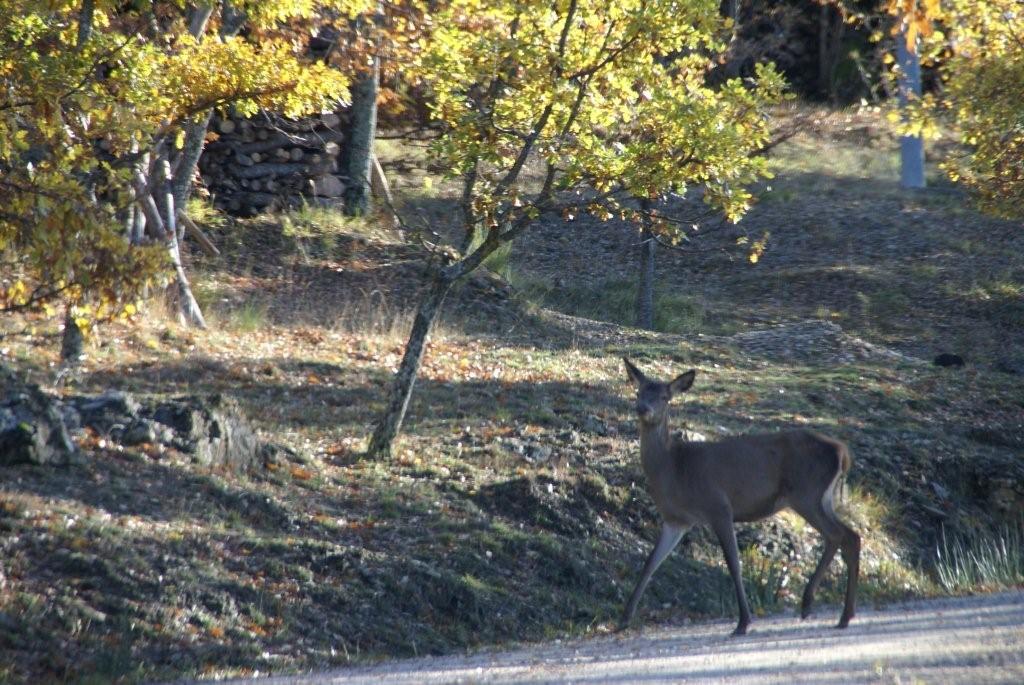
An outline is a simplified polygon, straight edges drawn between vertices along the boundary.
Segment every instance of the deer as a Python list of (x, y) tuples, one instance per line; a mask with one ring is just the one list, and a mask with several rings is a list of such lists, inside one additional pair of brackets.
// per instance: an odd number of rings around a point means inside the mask
[(745, 635), (752, 619), (742, 580), (734, 523), (763, 520), (788, 507), (819, 532), (824, 542), (822, 556), (805, 587), (801, 603), (801, 620), (810, 615), (815, 593), (836, 552), (840, 550), (847, 569), (845, 604), (836, 628), (846, 628), (854, 616), (859, 567), (860, 536), (835, 513), (834, 498), (852, 462), (849, 449), (842, 441), (808, 430), (793, 430), (771, 434), (751, 434), (710, 442), (689, 442), (669, 434), (668, 417), (670, 400), (691, 388), (697, 372), (693, 369), (666, 383), (646, 377), (628, 358), (624, 358), (628, 377), (637, 390), (635, 410), (638, 418), (641, 462), (649, 492), (662, 521), (659, 539), (646, 562), (621, 619), (619, 629), (626, 629), (633, 619), (642, 596), (655, 572), (689, 529), (700, 524), (709, 526), (719, 541), (735, 589), (740, 617), (732, 636)]

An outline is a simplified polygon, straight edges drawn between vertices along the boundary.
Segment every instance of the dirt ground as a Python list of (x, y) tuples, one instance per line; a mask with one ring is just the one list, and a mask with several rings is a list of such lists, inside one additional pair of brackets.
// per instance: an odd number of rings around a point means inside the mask
[(375, 666), (294, 677), (230, 681), (236, 685), (312, 685), (484, 683), (720, 683), (761, 685), (769, 683), (978, 683), (1024, 683), (1024, 590), (999, 594), (915, 602), (875, 610), (864, 608), (846, 631), (833, 630), (834, 612), (823, 610), (804, 623), (789, 615), (757, 620), (746, 637), (730, 638), (731, 623), (721, 621), (628, 632), (618, 635), (532, 646), (512, 651), (386, 662)]

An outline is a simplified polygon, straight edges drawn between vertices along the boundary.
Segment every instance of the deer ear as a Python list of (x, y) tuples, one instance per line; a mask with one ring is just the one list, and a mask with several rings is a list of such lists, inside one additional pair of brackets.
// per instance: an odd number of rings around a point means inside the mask
[(679, 394), (689, 389), (692, 385), (697, 371), (691, 370), (674, 379), (669, 385), (670, 391), (673, 395)]
[(643, 373), (627, 358), (623, 357), (629, 379), (635, 384), (638, 385), (642, 384), (646, 379)]

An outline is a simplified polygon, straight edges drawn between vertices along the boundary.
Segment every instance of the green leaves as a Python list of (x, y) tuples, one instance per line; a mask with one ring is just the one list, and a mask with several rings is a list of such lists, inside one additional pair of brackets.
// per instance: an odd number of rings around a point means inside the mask
[[(783, 98), (784, 80), (771, 66), (760, 66), (752, 82), (730, 81), (715, 89), (706, 85), (706, 74), (721, 48), (724, 23), (718, 15), (718, 3), (709, 1), (577, 0), (552, 3), (532, 0), (526, 2), (463, 0), (450, 3), (435, 19), (437, 29), (422, 61), (425, 80), (434, 95), (433, 113), (446, 130), (433, 151), (457, 176), (476, 168), (470, 191), (476, 221), (499, 231), (515, 230), (546, 210), (574, 214), (583, 208), (605, 217), (619, 213), (619, 200), (628, 196), (651, 197), (697, 184), (706, 188), (705, 200), (735, 221), (748, 209), (752, 197), (743, 187), (767, 173), (764, 160), (750, 156), (768, 141), (766, 108)], [(524, 159), (539, 160), (547, 171), (539, 192), (525, 193), (519, 185)]]
[(968, 156), (948, 159), (944, 167), (952, 178), (963, 183), (977, 195), (984, 209), (1006, 217), (1024, 217), (1024, 41), (1024, 13), (1017, 0), (951, 0), (945, 17), (953, 39), (953, 53), (941, 68), (945, 87), (941, 95), (941, 105), (951, 112), (960, 131), (961, 141), (971, 150)]
[[(235, 5), (248, 12), (249, 28), (244, 39), (219, 36), (220, 10), (216, 11), (206, 33), (196, 38), (189, 33), (182, 3), (155, 9), (146, 2), (131, 5), (96, 1), (89, 39), (79, 46), (80, 1), (0, 0), (0, 115), (0, 249), (7, 268), (0, 278), (0, 309), (40, 305), (58, 296), (73, 304), (88, 300), (99, 306), (90, 311), (117, 311), (116, 302), (134, 302), (146, 281), (162, 276), (169, 263), (159, 248), (128, 244), (126, 223), (134, 198), (132, 171), (166, 143), (174, 151), (182, 146), (181, 125), (212, 108), (232, 106), (245, 114), (264, 107), (292, 116), (321, 111), (348, 96), (346, 76), (321, 64), (309, 65), (304, 55), (310, 17), (328, 11), (339, 20), (376, 7), (367, 0), (249, 0)], [(152, 17), (139, 8), (154, 9)]]
[(946, 113), (952, 120), (968, 153), (950, 157), (941, 165), (952, 180), (963, 184), (975, 194), (983, 210), (1009, 218), (1024, 216), (1024, 41), (1024, 14), (1019, 0), (920, 0), (888, 0), (887, 9), (899, 18), (895, 30), (906, 27), (908, 45), (920, 39), (919, 51), (926, 59), (937, 63), (944, 86), (890, 116), (904, 133), (937, 136), (937, 118)]

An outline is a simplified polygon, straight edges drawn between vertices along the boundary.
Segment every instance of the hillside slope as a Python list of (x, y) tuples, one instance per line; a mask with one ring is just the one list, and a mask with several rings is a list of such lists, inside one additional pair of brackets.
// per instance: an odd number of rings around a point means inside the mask
[[(844, 513), (864, 537), (863, 603), (944, 591), (935, 574), (935, 542), (987, 539), (1005, 526), (1010, 541), (1024, 503), (1024, 388), (1019, 373), (1024, 262), (1020, 227), (979, 217), (948, 187), (909, 196), (894, 190), (874, 123), (823, 117), (821, 127), (777, 149), (778, 177), (744, 225), (753, 238), (770, 229), (769, 251), (752, 266), (726, 231), (715, 233), (705, 252), (659, 256), (661, 333), (628, 328), (634, 237), (619, 226), (584, 221), (535, 231), (495, 267), (509, 282), (483, 274), (454, 294), (428, 352), (395, 459), (369, 462), (360, 455), (399, 358), (424, 256), (388, 232), (315, 209), (208, 227), (224, 253), (218, 258), (191, 257), (197, 292), (214, 325), (206, 334), (181, 329), (162, 318), (156, 305), (135, 324), (107, 324), (92, 337), (82, 367), (56, 385), (56, 327), (39, 314), (3, 320), (0, 359), (52, 394), (97, 394), (115, 387), (149, 400), (194, 393), (220, 393), (236, 400), (263, 435), (289, 446), (297, 457), (242, 475), (197, 466), (181, 453), (150, 444), (124, 446), (97, 432), (78, 435), (85, 459), (67, 466), (4, 466), (0, 488), (0, 680), (99, 682), (280, 672), (603, 630), (615, 620), (655, 536), (656, 520), (636, 459), (636, 429), (620, 355), (629, 354), (656, 376), (697, 367), (697, 385), (675, 410), (673, 424), (711, 437), (791, 425), (811, 426), (849, 441), (855, 457)], [(739, 531), (751, 601), (760, 614), (792, 605), (816, 559), (817, 536), (796, 518), (783, 515)], [(733, 592), (710, 534), (695, 530), (655, 577), (641, 612), (645, 621), (733, 615)], [(451, 208), (447, 186), (407, 206), (426, 221)], [(940, 350), (960, 353), (968, 365), (944, 369), (930, 363)], [(1016, 581), (1011, 578), (946, 585), (960, 592)], [(835, 596), (838, 561), (822, 590), (825, 602)], [(409, 195), (424, 172), (412, 170), (398, 188)]]

